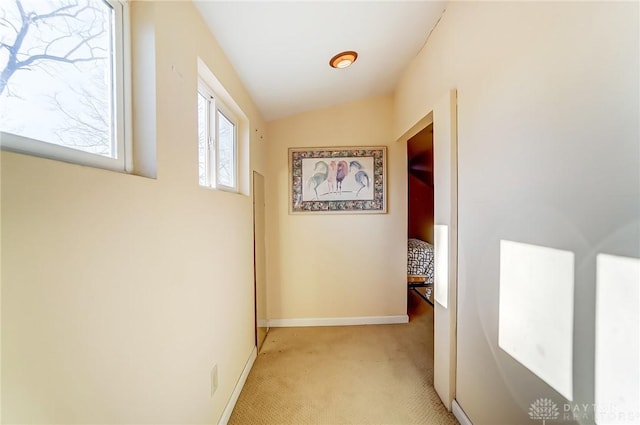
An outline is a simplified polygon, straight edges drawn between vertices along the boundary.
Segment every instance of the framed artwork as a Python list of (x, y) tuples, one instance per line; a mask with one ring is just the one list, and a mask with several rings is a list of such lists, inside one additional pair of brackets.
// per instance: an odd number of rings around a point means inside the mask
[(340, 147), (318, 148), (289, 148), (290, 213), (386, 213), (386, 146), (378, 147)]

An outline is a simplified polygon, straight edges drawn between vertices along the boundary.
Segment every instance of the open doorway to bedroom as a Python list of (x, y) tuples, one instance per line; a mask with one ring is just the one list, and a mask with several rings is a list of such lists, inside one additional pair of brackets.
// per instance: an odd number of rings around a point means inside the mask
[[(406, 141), (407, 155), (407, 280), (408, 288), (407, 311), (412, 326), (418, 326), (422, 329), (418, 337), (411, 344), (421, 348), (423, 355), (423, 359), (428, 365), (428, 369), (432, 372), (434, 365), (434, 332), (435, 328), (434, 293), (433, 289), (434, 275), (434, 178), (433, 171), (434, 153), (433, 121)], [(433, 385), (434, 377), (431, 372), (425, 376), (430, 386)]]
[(434, 301), (433, 283), (434, 273), (433, 261), (434, 233), (434, 186), (433, 163), (433, 122), (407, 140), (408, 180), (408, 263), (407, 268), (409, 289), (431, 305)]
[[(432, 262), (432, 278), (431, 305), (422, 300), (418, 305), (422, 306), (431, 318), (433, 332), (424, 333), (425, 339), (433, 342), (432, 349), (426, 354), (433, 357), (433, 386), (447, 409), (460, 409), (455, 400), (456, 360), (456, 340), (458, 236), (457, 172), (457, 91), (453, 89), (442, 95), (425, 116), (419, 120), (397, 140), (407, 145), (407, 172), (408, 186), (407, 201), (408, 235), (416, 235), (427, 244), (431, 240)], [(410, 322), (414, 316), (415, 299), (422, 299), (413, 290), (409, 290), (408, 314)], [(415, 219), (414, 212), (422, 215), (422, 219)], [(427, 282), (429, 272), (423, 272)], [(416, 189), (423, 189), (422, 196)]]

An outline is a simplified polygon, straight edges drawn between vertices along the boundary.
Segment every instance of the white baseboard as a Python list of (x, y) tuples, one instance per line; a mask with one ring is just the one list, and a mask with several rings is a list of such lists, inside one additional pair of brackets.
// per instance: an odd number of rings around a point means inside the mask
[(269, 328), (278, 327), (304, 327), (327, 326), (345, 326), (364, 325), (395, 324), (408, 323), (409, 320), (408, 315), (399, 315), (395, 316), (377, 316), (355, 317), (325, 318), (308, 318), (286, 319), (269, 319)]
[(242, 389), (246, 381), (250, 371), (257, 357), (257, 349), (258, 348), (254, 347), (237, 382), (233, 392), (228, 402), (218, 423), (218, 425), (227, 425), (236, 403), (238, 399)]
[(473, 425), (469, 418), (466, 415), (455, 399), (454, 398), (452, 405), (452, 412), (460, 424), (461, 425)]

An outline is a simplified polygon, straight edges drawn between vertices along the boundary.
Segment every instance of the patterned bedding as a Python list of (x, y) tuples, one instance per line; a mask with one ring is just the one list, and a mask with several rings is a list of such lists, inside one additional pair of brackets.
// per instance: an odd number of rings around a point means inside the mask
[(425, 283), (429, 284), (433, 284), (434, 264), (433, 245), (418, 239), (408, 239), (408, 263), (407, 268), (409, 276), (425, 276)]

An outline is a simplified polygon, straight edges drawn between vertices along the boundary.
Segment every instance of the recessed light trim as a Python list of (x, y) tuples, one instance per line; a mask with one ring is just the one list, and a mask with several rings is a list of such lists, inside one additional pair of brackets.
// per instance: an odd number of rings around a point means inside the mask
[(340, 69), (345, 68), (349, 66), (354, 62), (355, 62), (358, 56), (358, 53), (354, 51), (345, 51), (340, 53), (339, 53), (332, 57), (329, 63), (331, 67)]

